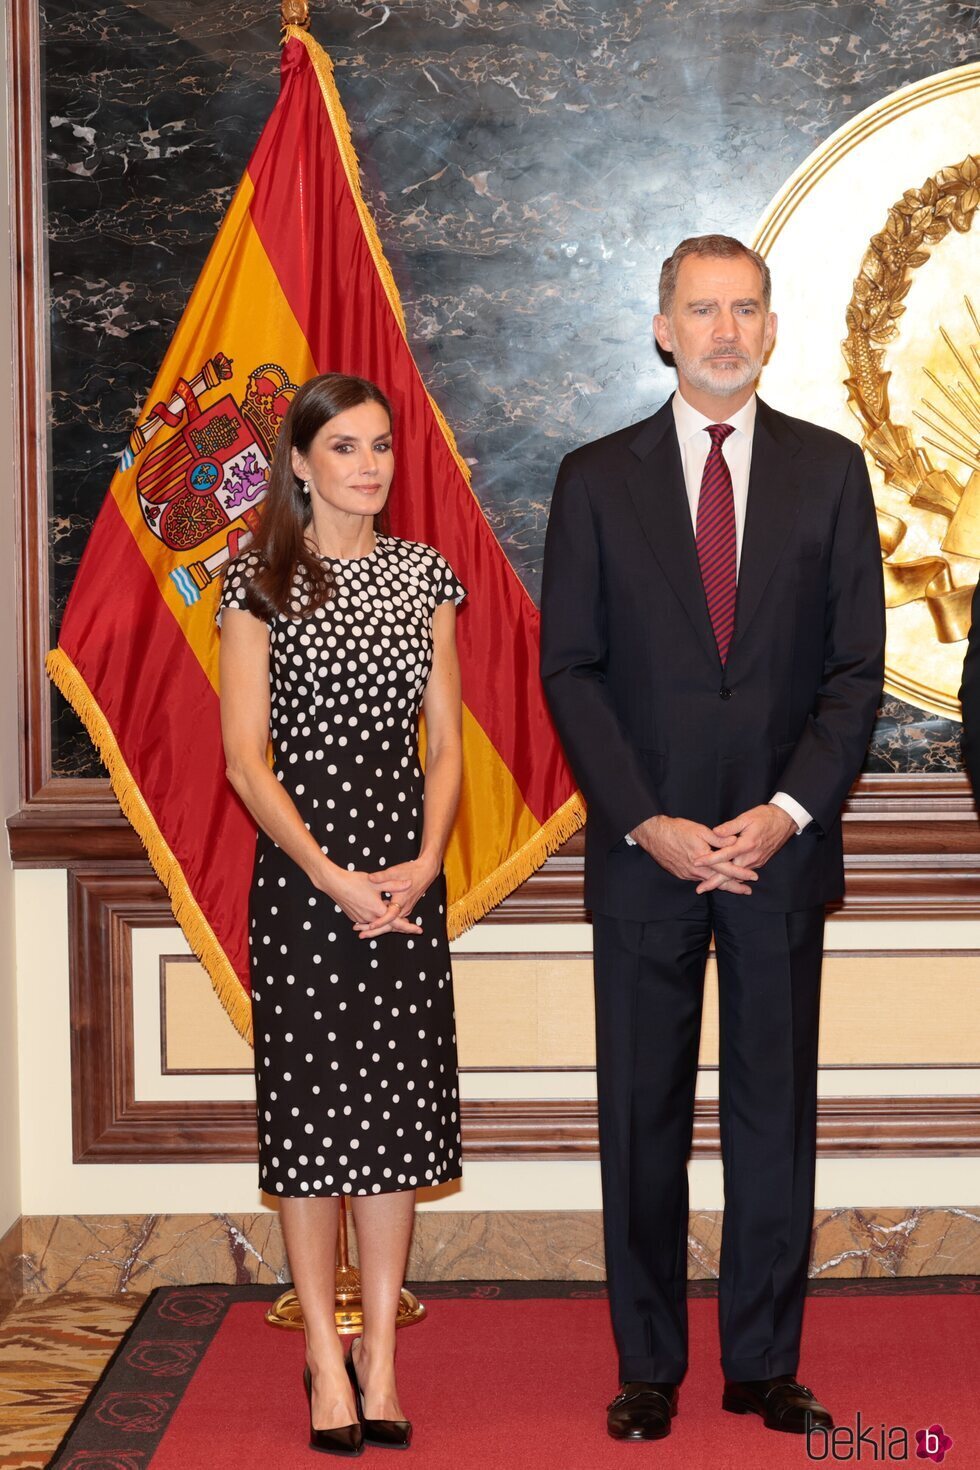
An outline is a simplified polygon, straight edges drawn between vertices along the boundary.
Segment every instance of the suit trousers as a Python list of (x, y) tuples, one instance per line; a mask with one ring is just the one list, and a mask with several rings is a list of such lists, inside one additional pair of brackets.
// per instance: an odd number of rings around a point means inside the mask
[(608, 1290), (622, 1381), (680, 1382), (687, 1365), (688, 1156), (691, 1144), (705, 968), (712, 931), (717, 955), (720, 1033), (719, 1103), (725, 1199), (720, 1271), (719, 1316), (722, 1368), (729, 1379), (754, 1380), (797, 1371), (814, 1202), (817, 1052), (824, 907), (784, 913), (754, 909), (752, 896), (702, 894), (681, 917), (648, 922), (593, 915), (600, 1148)]

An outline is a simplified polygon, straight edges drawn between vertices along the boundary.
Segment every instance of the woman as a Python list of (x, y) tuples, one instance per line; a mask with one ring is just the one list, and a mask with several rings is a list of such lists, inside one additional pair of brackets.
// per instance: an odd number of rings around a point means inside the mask
[[(395, 1380), (395, 1323), (411, 1235), (416, 1186), (442, 1183), (460, 1175), (459, 1105), (443, 855), (458, 799), (461, 768), (461, 695), (455, 640), (455, 606), (466, 593), (434, 548), (385, 535), (379, 528), (394, 473), (390, 406), (378, 388), (365, 380), (332, 374), (311, 379), (296, 393), (277, 444), (260, 528), (250, 548), (228, 570), (221, 600), (221, 712), (228, 777), (260, 828), (250, 899), (250, 944), (261, 1187), (278, 1198), (285, 1244), (305, 1324), (311, 1447), (337, 1454), (358, 1454), (365, 1442), (407, 1447), (412, 1427), (402, 1416)], [(335, 1257), (339, 1207), (345, 1194), (352, 1197), (362, 1283), (364, 1331), (347, 1362), (335, 1326)], [(419, 708), (426, 718), (427, 752), (424, 788), (418, 753)]]

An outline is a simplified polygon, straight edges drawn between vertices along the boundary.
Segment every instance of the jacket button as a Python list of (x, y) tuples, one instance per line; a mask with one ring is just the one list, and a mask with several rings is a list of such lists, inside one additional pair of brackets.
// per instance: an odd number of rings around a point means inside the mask
[(733, 694), (733, 690), (727, 686), (722, 686), (720, 690), (720, 698), (723, 700), (729, 700)]

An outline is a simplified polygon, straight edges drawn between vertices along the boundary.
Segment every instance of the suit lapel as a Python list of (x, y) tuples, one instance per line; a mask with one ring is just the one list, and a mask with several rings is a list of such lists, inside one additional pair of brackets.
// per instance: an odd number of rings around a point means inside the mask
[(780, 558), (799, 511), (800, 488), (794, 459), (801, 445), (784, 419), (759, 400), (754, 431), (745, 523), (739, 570), (733, 650), (749, 626)]
[[(630, 446), (639, 463), (626, 482), (636, 513), (650, 547), (708, 653), (717, 658), (717, 648), (707, 609), (670, 399), (657, 413), (643, 424)], [(739, 572), (733, 648), (747, 631), (797, 518), (801, 493), (794, 459), (801, 446), (786, 419), (759, 399), (754, 431), (746, 514)]]
[(684, 608), (710, 656), (717, 658), (717, 647), (710, 621), (697, 556), (694, 534), (671, 404), (671, 400), (645, 423), (630, 446), (640, 463), (627, 478), (627, 487), (646, 539), (664, 574)]

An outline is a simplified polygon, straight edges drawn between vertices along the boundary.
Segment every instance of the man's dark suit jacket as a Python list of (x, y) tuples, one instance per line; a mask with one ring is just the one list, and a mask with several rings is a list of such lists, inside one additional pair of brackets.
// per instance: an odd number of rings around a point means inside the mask
[(547, 530), (542, 595), (542, 675), (555, 724), (588, 805), (585, 889), (586, 906), (607, 915), (644, 921), (678, 915), (694, 902), (694, 886), (666, 871), (624, 835), (653, 814), (684, 817), (714, 826), (784, 790), (814, 817), (810, 827), (783, 847), (761, 871), (751, 897), (735, 900), (776, 912), (802, 909), (838, 899), (844, 890), (840, 808), (862, 764), (882, 690), (884, 655), (883, 583), (874, 502), (862, 453), (853, 443), (836, 433), (774, 411), (759, 400), (754, 432), (733, 641), (723, 673), (704, 597), (671, 402), (653, 417), (574, 451), (561, 464)]
[(972, 598), (972, 619), (962, 677), (962, 685), (959, 693), (963, 717), (962, 750), (964, 763), (976, 797), (980, 802), (980, 582)]

